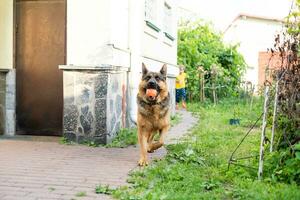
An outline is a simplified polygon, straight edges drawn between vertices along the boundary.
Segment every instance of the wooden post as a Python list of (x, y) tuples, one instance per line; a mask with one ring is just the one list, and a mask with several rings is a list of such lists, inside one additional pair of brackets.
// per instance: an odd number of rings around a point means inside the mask
[(204, 77), (205, 71), (203, 67), (202, 66), (198, 66), (199, 76), (199, 85), (200, 83), (199, 87), (200, 97), (200, 101), (203, 102), (205, 101), (205, 95), (204, 90), (205, 92), (204, 87)]
[(245, 90), (244, 99), (247, 105), (248, 103), (248, 82), (245, 82), (245, 87), (244, 92)]
[(277, 80), (275, 86), (275, 90), (274, 105), (273, 115), (272, 126), (271, 140), (270, 143), (270, 152), (274, 151), (273, 150), (274, 137), (275, 133), (276, 121), (277, 110), (278, 96), (278, 90), (279, 80)]
[(215, 106), (217, 103), (217, 98), (216, 91), (215, 82), (217, 79), (217, 67), (214, 63), (211, 68), (211, 74), (212, 78), (211, 76), (212, 84), (212, 89), (214, 104)]
[(247, 81), (246, 84), (247, 89), (246, 96), (246, 104), (250, 104), (251, 102), (251, 97), (252, 87), (252, 83), (249, 81)]
[(262, 179), (263, 171), (263, 166), (264, 152), (264, 148), (265, 136), (267, 121), (268, 103), (269, 90), (269, 86), (267, 85), (265, 88), (265, 94), (264, 107), (262, 128), (261, 136), (260, 151), (259, 162), (258, 175), (258, 179), (260, 180)]
[(202, 89), (202, 75), (203, 71), (202, 66), (198, 66), (199, 80), (199, 96), (200, 102), (203, 102)]
[(200, 102), (204, 101), (202, 99), (202, 86), (201, 73), (199, 69), (199, 75), (198, 73), (199, 81), (199, 96)]
[(255, 87), (254, 84), (251, 89), (251, 95), (250, 108), (250, 112), (252, 109), (253, 103), (253, 99)]
[(203, 103), (205, 100), (205, 73), (206, 72), (202, 73), (202, 93)]
[(216, 95), (215, 84), (216, 83), (212, 82), (212, 87), (213, 97), (214, 105), (216, 105)]

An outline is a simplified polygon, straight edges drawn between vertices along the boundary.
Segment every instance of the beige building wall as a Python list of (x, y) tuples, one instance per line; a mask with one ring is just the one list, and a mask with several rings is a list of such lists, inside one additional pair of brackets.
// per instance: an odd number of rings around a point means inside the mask
[(259, 83), (259, 61), (258, 57), (260, 52), (264, 52), (273, 47), (274, 43), (275, 35), (279, 33), (282, 29), (282, 23), (277, 20), (259, 18), (249, 17), (241, 17), (232, 24), (230, 28), (226, 31), (224, 35), (224, 39), (227, 43), (232, 44), (239, 44), (239, 50), (243, 55), (248, 66), (245, 73), (244, 78), (243, 76), (244, 81), (248, 81), (252, 82), (256, 87)]
[(0, 0), (0, 69), (12, 69), (13, 67), (13, 9), (13, 0)]

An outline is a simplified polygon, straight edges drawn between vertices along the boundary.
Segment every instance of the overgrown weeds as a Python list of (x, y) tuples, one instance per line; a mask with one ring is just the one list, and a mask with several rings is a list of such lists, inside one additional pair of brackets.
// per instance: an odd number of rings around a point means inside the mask
[(109, 147), (114, 147), (123, 148), (132, 145), (136, 145), (137, 141), (137, 129), (135, 128), (132, 128), (128, 129), (121, 129), (118, 134), (112, 141), (112, 142), (104, 146)]

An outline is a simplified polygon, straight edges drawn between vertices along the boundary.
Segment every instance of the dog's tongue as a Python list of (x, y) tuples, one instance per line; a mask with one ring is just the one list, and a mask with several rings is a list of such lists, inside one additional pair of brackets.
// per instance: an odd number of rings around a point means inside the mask
[(147, 89), (146, 92), (147, 97), (152, 98), (150, 99), (154, 99), (155, 98), (157, 94), (157, 90), (153, 89)]

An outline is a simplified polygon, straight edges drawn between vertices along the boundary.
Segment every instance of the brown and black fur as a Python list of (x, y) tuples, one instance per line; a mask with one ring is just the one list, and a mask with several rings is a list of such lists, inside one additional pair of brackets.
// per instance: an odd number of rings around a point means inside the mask
[[(170, 124), (170, 95), (168, 91), (166, 80), (167, 66), (163, 65), (160, 72), (150, 72), (143, 63), (142, 68), (142, 79), (139, 85), (139, 91), (137, 96), (138, 112), (137, 120), (138, 134), (138, 139), (140, 147), (140, 159), (138, 164), (141, 166), (144, 166), (148, 164), (148, 159), (147, 152), (152, 152), (157, 149), (161, 147), (164, 143), (164, 139), (169, 128)], [(146, 89), (153, 89), (157, 90), (157, 95), (155, 99), (151, 99), (146, 96)], [(159, 141), (154, 142), (153, 139), (158, 132), (160, 136)]]

